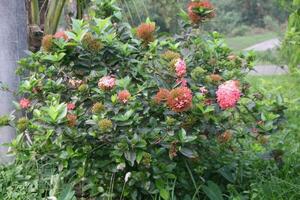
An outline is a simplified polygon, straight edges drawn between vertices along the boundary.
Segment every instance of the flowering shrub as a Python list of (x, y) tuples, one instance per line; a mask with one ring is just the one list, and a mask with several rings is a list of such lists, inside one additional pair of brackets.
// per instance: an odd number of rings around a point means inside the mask
[[(68, 32), (44, 37), (42, 50), (20, 61), (19, 75), (25, 72), (18, 92), (24, 97), (19, 104), (21, 108), (25, 108), (23, 117), (17, 120), (13, 118), (1, 118), (3, 125), (9, 124), (17, 129), (18, 136), (11, 145), (12, 151), (17, 154), (16, 162), (39, 165), (43, 171), (35, 175), (37, 180), (48, 182), (51, 188), (40, 188), (45, 196), (59, 196), (65, 188), (69, 189), (70, 194), (83, 199), (148, 199), (161, 197), (166, 200), (171, 198), (182, 199), (200, 199), (203, 194), (198, 187), (204, 182), (221, 176), (225, 182), (229, 177), (220, 172), (241, 148), (238, 141), (249, 136), (255, 142), (258, 136), (274, 133), (280, 128), (284, 107), (282, 102), (272, 101), (266, 108), (262, 95), (249, 93), (249, 84), (243, 79), (253, 64), (253, 56), (238, 55), (233, 59), (228, 57), (233, 54), (216, 32), (203, 37), (191, 27), (186, 27), (181, 34), (188, 37), (167, 38), (154, 40), (155, 25), (151, 24), (141, 25), (134, 34), (129, 25), (121, 22), (112, 23), (111, 18), (101, 19), (96, 18), (89, 21), (73, 20), (73, 29)], [(72, 188), (64, 187), (64, 184), (69, 184)]]
[(190, 3), (189, 2), (188, 9), (188, 13), (189, 17), (192, 22), (198, 24), (196, 23), (202, 22), (208, 19), (215, 17), (215, 11), (213, 5), (208, 1), (199, 1), (197, 0)]

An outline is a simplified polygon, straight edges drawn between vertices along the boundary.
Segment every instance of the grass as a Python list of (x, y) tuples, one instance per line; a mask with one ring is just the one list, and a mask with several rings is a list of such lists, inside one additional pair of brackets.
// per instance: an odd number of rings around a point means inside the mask
[(265, 169), (264, 172), (257, 176), (252, 184), (252, 189), (251, 194), (257, 197), (251, 199), (278, 200), (286, 200), (284, 199), (295, 200), (300, 199), (300, 179), (298, 178), (300, 174), (300, 143), (299, 145), (300, 137), (300, 78), (295, 76), (287, 75), (279, 75), (275, 76), (249, 76), (248, 79), (254, 89), (261, 91), (266, 94), (269, 93), (282, 94), (288, 108), (286, 112), (287, 122), (284, 130), (280, 133), (271, 137), (270, 143), (275, 148), (283, 149), (284, 153), (283, 159), (284, 163), (282, 168), (275, 170)]
[[(266, 94), (267, 93), (280, 94), (284, 97), (284, 100), (288, 109), (286, 111), (287, 122), (285, 126), (284, 134), (277, 136), (275, 142), (279, 143), (283, 141), (284, 143), (281, 147), (288, 151), (292, 151), (294, 147), (298, 147), (298, 140), (300, 143), (300, 78), (296, 76), (288, 75), (273, 75), (271, 76), (249, 76), (248, 79), (254, 89), (262, 92)], [(300, 156), (300, 144), (299, 146), (299, 158)]]
[(253, 34), (242, 36), (234, 37), (230, 38), (226, 38), (225, 40), (229, 47), (233, 49), (235, 51), (243, 50), (244, 49), (260, 42), (261, 42), (277, 37), (277, 34), (274, 32), (266, 32), (266, 33), (254, 35)]

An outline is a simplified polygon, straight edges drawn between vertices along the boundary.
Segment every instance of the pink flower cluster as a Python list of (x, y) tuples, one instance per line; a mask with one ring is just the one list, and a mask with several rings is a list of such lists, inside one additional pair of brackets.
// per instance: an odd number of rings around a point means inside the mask
[(179, 79), (178, 80), (177, 78), (176, 83), (181, 85), (181, 87), (187, 87), (187, 80), (183, 78)]
[(74, 110), (76, 106), (75, 105), (74, 103), (68, 103), (67, 106), (67, 110), (70, 110), (68, 111), (73, 110)]
[(56, 32), (54, 36), (54, 38), (59, 39), (64, 39), (66, 42), (68, 40), (68, 36), (67, 35), (64, 31), (58, 31), (60, 32)]
[(19, 104), (22, 109), (26, 109), (29, 108), (31, 103), (29, 99), (23, 98), (22, 98), (19, 103)]
[(114, 77), (110, 76), (105, 76), (101, 78), (98, 83), (98, 87), (103, 90), (104, 90), (104, 91), (113, 89), (116, 83), (116, 81)]
[(238, 82), (236, 81), (231, 80), (229, 81), (228, 81), (219, 86), (217, 91), (216, 93), (217, 97), (217, 101), (222, 110), (235, 107), (237, 102), (239, 101), (241, 94), (241, 93), (238, 86)]
[(178, 78), (183, 78), (181, 77), (185, 76), (186, 72), (186, 64), (184, 60), (182, 59), (178, 59), (176, 63), (175, 64), (175, 68), (176, 74)]

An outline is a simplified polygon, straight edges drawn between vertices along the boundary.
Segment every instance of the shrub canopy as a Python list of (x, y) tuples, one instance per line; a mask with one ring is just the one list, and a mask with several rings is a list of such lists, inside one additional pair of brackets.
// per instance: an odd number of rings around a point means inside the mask
[[(163, 199), (192, 199), (199, 198), (203, 195), (198, 186), (222, 176), (224, 181), (235, 181), (226, 170), (235, 156), (241, 151), (243, 138), (248, 137), (258, 141), (265, 141), (265, 136), (274, 133), (279, 129), (285, 107), (281, 99), (264, 101), (262, 94), (249, 92), (250, 85), (244, 79), (248, 71), (252, 69), (254, 59), (252, 54), (244, 55), (235, 55), (226, 45), (218, 33), (205, 34), (199, 29), (197, 24), (188, 22), (188, 15), (183, 13), (182, 33), (174, 37), (158, 37), (155, 31), (155, 24), (149, 21), (134, 30), (128, 24), (120, 21), (119, 13), (106, 18), (93, 18), (86, 21), (74, 20), (72, 29), (66, 32), (45, 36), (41, 51), (31, 54), (20, 62), (18, 73), (22, 75), (19, 93), (23, 98), (16, 106), (24, 112), (23, 118), (4, 120), (6, 124), (16, 127), (18, 135), (11, 145), (12, 151), (16, 153), (16, 162), (32, 166), (39, 166), (40, 172), (30, 177), (39, 181), (39, 192), (44, 196), (57, 196), (67, 188), (70, 193), (82, 198), (119, 199), (148, 199), (160, 196)], [(211, 15), (211, 11), (202, 12), (199, 7), (193, 12), (201, 14), (201, 21), (205, 20), (205, 14)], [(45, 186), (45, 181), (52, 187)]]

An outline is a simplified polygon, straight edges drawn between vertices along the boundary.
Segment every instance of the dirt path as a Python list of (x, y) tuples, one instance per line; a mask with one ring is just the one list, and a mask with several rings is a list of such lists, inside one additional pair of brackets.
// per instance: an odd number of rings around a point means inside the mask
[[(288, 71), (287, 67), (283, 67), (270, 64), (257, 64), (259, 65), (255, 66), (255, 70), (250, 72), (249, 74), (252, 75), (275, 75), (286, 74)], [(245, 49), (243, 50), (248, 51), (252, 50), (255, 51), (266, 51), (280, 46), (280, 40), (277, 38), (273, 38), (275, 39), (272, 39), (256, 44)]]
[(267, 50), (275, 48), (280, 46), (280, 40), (277, 38), (273, 38), (275, 39), (272, 39), (256, 44), (245, 49), (243, 50), (250, 51), (248, 50), (259, 51), (267, 51)]
[(288, 73), (288, 71), (287, 67), (282, 67), (274, 65), (269, 64), (260, 64), (254, 67), (256, 68), (248, 74), (251, 75), (258, 75), (256, 76), (263, 75), (280, 75)]

